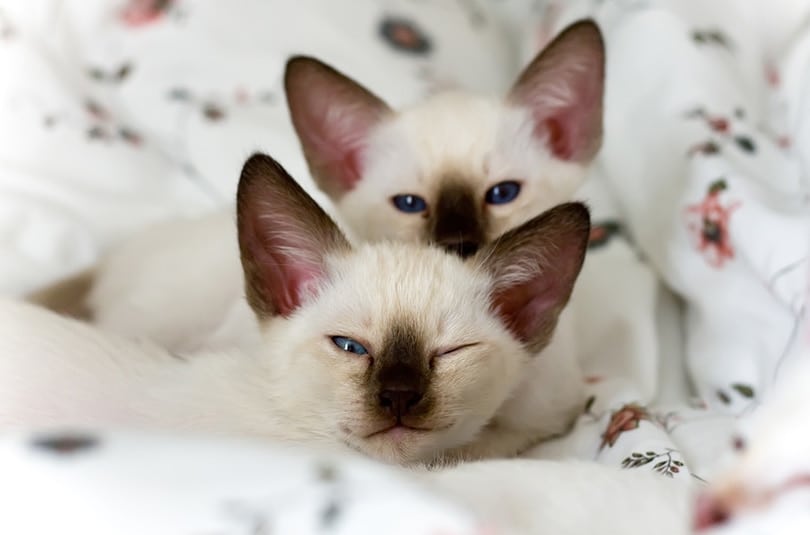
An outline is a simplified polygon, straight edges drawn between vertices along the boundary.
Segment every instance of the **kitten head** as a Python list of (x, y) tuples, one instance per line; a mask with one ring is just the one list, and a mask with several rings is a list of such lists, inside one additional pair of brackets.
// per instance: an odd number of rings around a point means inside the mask
[[(237, 198), (239, 237), (248, 301), (261, 321), (267, 354), (263, 360), (272, 379), (266, 390), (275, 407), (290, 418), (290, 432), (311, 440), (339, 441), (373, 457), (400, 463), (431, 460), (447, 449), (469, 444), (513, 392), (533, 354), (548, 343), (559, 313), (569, 297), (584, 256), (589, 229), (588, 210), (581, 204), (566, 204), (545, 213), (501, 237), (467, 261), (431, 246), (391, 242), (352, 246), (320, 207), (269, 156), (252, 156), (244, 167)], [(546, 377), (535, 388), (560, 388), (556, 377)]]
[(443, 93), (397, 113), (362, 86), (314, 59), (298, 57), (289, 61), (285, 81), (290, 114), (312, 173), (319, 187), (331, 197), (344, 220), (363, 239), (438, 243), (465, 256), (473, 255), (482, 245), (553, 205), (569, 200), (582, 181), (601, 144), (604, 67), (604, 49), (600, 31), (592, 21), (582, 21), (567, 28), (526, 67), (503, 101), (461, 93)]

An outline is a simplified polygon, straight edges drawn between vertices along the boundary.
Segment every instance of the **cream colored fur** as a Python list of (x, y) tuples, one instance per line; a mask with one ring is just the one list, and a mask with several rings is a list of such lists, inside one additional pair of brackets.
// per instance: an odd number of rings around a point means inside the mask
[[(0, 306), (0, 430), (17, 426), (84, 425), (139, 426), (249, 435), (310, 443), (343, 444), (377, 458), (393, 462), (431, 461), (445, 456), (443, 452), (473, 443), (472, 449), (457, 449), (457, 456), (503, 455), (530, 441), (565, 431), (582, 403), (581, 383), (572, 358), (533, 358), (490, 311), (489, 296), (493, 282), (486, 273), (443, 251), (416, 245), (386, 243), (361, 246), (349, 255), (329, 258), (327, 283), (288, 320), (276, 315), (264, 324), (260, 351), (205, 353), (189, 356), (168, 351), (148, 342), (135, 342), (25, 304), (4, 301)], [(365, 372), (366, 360), (338, 349), (328, 338), (336, 334), (363, 339), (371, 351), (378, 347), (391, 323), (405, 318), (416, 324), (423, 339), (437, 349), (473, 343), (479, 344), (436, 359), (433, 380), (441, 383), (430, 432), (410, 431), (364, 438), (376, 429), (363, 403), (358, 382)], [(516, 403), (531, 415), (529, 427), (511, 411)]]
[[(408, 242), (423, 241), (422, 216), (398, 212), (388, 200), (392, 195), (406, 191), (430, 198), (448, 172), (474, 183), (480, 198), (494, 183), (520, 176), (524, 181), (520, 196), (512, 204), (488, 207), (492, 214), (490, 240), (552, 206), (569, 199), (582, 180), (587, 169), (584, 165), (556, 160), (542, 146), (531, 140), (528, 112), (508, 106), (501, 101), (459, 93), (441, 94), (403, 111), (377, 128), (370, 137), (368, 171), (357, 187), (336, 201), (337, 214), (351, 234), (363, 242), (390, 239)], [(193, 220), (172, 222), (149, 229), (116, 248), (103, 259), (95, 271), (95, 282), (86, 300), (96, 326), (131, 337), (144, 337), (175, 350), (242, 346), (256, 342), (254, 326), (240, 320), (251, 316), (241, 296), (242, 280), (232, 214), (220, 213)], [(572, 352), (570, 345), (562, 350)]]
[(585, 165), (556, 159), (531, 135), (534, 125), (528, 110), (508, 105), (500, 100), (462, 93), (444, 93), (400, 112), (393, 118), (377, 127), (369, 137), (365, 177), (350, 191), (335, 201), (338, 212), (349, 227), (365, 240), (395, 239), (405, 241), (423, 240), (423, 217), (399, 212), (388, 200), (394, 195), (404, 193), (420, 195), (429, 201), (437, 197), (439, 188), (446, 180), (461, 180), (472, 187), (483, 204), (484, 193), (494, 185), (505, 180), (521, 180), (521, 193), (514, 202), (502, 205), (485, 205), (493, 223), (486, 237), (489, 241), (550, 207), (570, 199), (583, 180), (587, 169)]
[[(601, 136), (601, 42), (595, 25), (582, 24), (530, 64), (507, 99), (492, 99), (460, 93), (443, 93), (397, 113), (372, 113), (376, 122), (363, 135), (362, 178), (349, 189), (318, 181), (331, 195), (346, 227), (361, 241), (375, 242), (392, 239), (406, 244), (426, 241), (423, 215), (399, 213), (390, 202), (391, 195), (405, 193), (423, 195), (430, 205), (446, 180), (461, 181), (479, 198), (487, 219), (485, 241), (490, 241), (549, 207), (569, 199), (582, 180)], [(169, 223), (149, 230), (115, 249), (96, 267), (86, 305), (95, 326), (135, 339), (147, 339), (174, 352), (209, 363), (211, 351), (255, 355), (270, 351), (279, 357), (268, 360), (283, 368), (283, 379), (273, 375), (266, 384), (292, 412), (311, 412), (314, 418), (332, 417), (329, 425), (313, 426), (311, 420), (297, 424), (332, 437), (333, 426), (344, 417), (362, 419), (358, 413), (342, 414), (345, 405), (314, 400), (315, 392), (325, 400), (353, 393), (344, 376), (329, 377), (335, 388), (325, 388), (326, 374), (340, 374), (343, 367), (318, 366), (306, 356), (321, 355), (313, 347), (276, 348), (281, 344), (303, 341), (309, 333), (297, 322), (298, 312), (282, 330), (271, 323), (263, 334), (243, 295), (244, 280), (237, 253), (235, 225), (230, 215), (218, 214), (191, 221)], [(462, 353), (465, 365), (436, 378), (448, 400), (442, 406), (467, 415), (464, 422), (432, 435), (429, 443), (372, 446), (345, 432), (344, 441), (373, 455), (396, 460), (423, 459), (442, 451), (451, 459), (515, 455), (536, 441), (566, 431), (584, 402), (568, 313), (562, 312), (556, 333), (541, 355), (531, 359), (511, 335), (496, 337)], [(372, 326), (355, 322), (372, 320), (385, 326), (385, 317), (346, 313), (344, 302), (356, 302), (358, 294), (391, 308), (377, 310), (414, 310), (433, 344), (436, 336), (490, 336), (494, 331), (464, 314), (489, 309), (481, 299), (480, 282), (459, 259), (443, 260), (457, 266), (455, 274), (441, 273), (441, 286), (425, 292), (434, 283), (430, 272), (400, 280), (400, 269), (407, 269), (411, 260), (394, 246), (386, 244), (390, 259), (379, 258), (368, 264), (375, 272), (365, 274), (363, 262), (353, 268), (359, 275), (354, 286), (343, 287), (333, 303), (324, 293), (312, 311), (310, 325), (317, 326), (340, 310), (341, 325), (363, 333)], [(571, 126), (572, 135), (588, 131), (587, 139), (570, 140), (577, 150), (566, 161), (551, 154), (560, 125), (554, 109), (568, 98), (567, 106), (588, 111), (584, 126)], [(292, 64), (293, 79), (332, 85), (368, 101), (363, 89), (346, 89), (348, 82), (311, 60)], [(486, 189), (503, 180), (517, 180), (523, 185), (519, 198), (507, 205), (490, 205), (483, 202)], [(566, 76), (592, 63), (593, 70), (584, 101), (572, 100)], [(300, 407), (294, 395), (281, 395), (288, 387), (294, 392), (313, 381), (312, 396), (301, 395)], [(452, 398), (454, 390), (473, 383), (477, 389), (472, 397)], [(549, 98), (540, 103), (548, 109), (531, 109), (535, 86)], [(311, 117), (299, 110), (299, 136)], [(369, 117), (360, 112), (336, 130)], [(335, 107), (338, 123), (351, 107)], [(370, 96), (370, 110), (381, 104)], [(333, 147), (321, 151), (331, 158)], [(411, 267), (431, 268), (435, 262)], [(395, 286), (396, 292), (381, 290)]]
[[(480, 213), (448, 215), (478, 219), (483, 234), (474, 239), (487, 242), (554, 205), (570, 199), (580, 185), (601, 141), (601, 128), (604, 51), (598, 28), (591, 22), (581, 22), (566, 29), (526, 67), (504, 99), (457, 92), (440, 93), (397, 113), (357, 83), (314, 59), (294, 58), (288, 63), (284, 82), (292, 120), (316, 183), (328, 194), (340, 219), (356, 240), (369, 241), (392, 239), (409, 243), (436, 239), (427, 228), (439, 211), (440, 192), (450, 184), (464, 189), (480, 207)], [(165, 224), (147, 231), (111, 251), (95, 269), (85, 301), (79, 305), (96, 324), (108, 330), (135, 337), (145, 337), (174, 349), (216, 348), (255, 343), (256, 335), (250, 320), (240, 329), (247, 312), (240, 294), (241, 282), (232, 221), (226, 214), (218, 214), (197, 220)], [(487, 190), (502, 181), (517, 181), (522, 188), (516, 200), (501, 205), (484, 202)], [(391, 203), (392, 195), (420, 195), (428, 206), (424, 213), (402, 213)]]

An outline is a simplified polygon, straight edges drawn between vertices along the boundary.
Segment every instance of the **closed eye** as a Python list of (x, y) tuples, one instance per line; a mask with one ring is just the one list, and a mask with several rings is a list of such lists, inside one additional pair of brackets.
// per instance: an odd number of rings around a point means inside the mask
[(337, 347), (346, 352), (358, 355), (368, 355), (368, 350), (364, 346), (352, 338), (341, 336), (331, 336), (330, 339)]
[(482, 344), (479, 342), (475, 342), (473, 343), (469, 343), (461, 345), (453, 346), (449, 348), (443, 348), (436, 352), (436, 356), (446, 356), (460, 351), (468, 348), (476, 346)]

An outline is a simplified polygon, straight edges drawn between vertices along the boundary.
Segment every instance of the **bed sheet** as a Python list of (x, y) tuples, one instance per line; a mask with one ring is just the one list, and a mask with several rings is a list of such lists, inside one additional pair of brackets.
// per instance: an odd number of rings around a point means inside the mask
[[(11, 73), (0, 78), (0, 289), (13, 295), (93, 261), (108, 244), (154, 221), (211, 210), (231, 202), (238, 165), (252, 149), (265, 149), (280, 158), (296, 177), (307, 175), (289, 126), (279, 82), (285, 56), (306, 51), (339, 65), (396, 105), (449, 85), (499, 92), (529, 57), (567, 23), (583, 16), (594, 16), (604, 31), (608, 53), (605, 146), (579, 197), (591, 204), (595, 223), (588, 256), (572, 302), (586, 375), (592, 395), (573, 433), (530, 452), (531, 457), (588, 459), (629, 469), (650, 470), (674, 479), (710, 480), (737, 424), (765, 401), (784, 367), (803, 353), (796, 351), (810, 292), (810, 54), (809, 5), (799, 0), (760, 1), (642, 0), (500, 1), (497, 12), (477, 2), (358, 2), (350, 12), (333, 2), (290, 2), (281, 10), (268, 3), (240, 0), (224, 10), (217, 2), (0, 1), (0, 72)], [(326, 199), (306, 183), (313, 195), (328, 207)]]
[(457, 86), (498, 93), (507, 85), (516, 60), (498, 18), (477, 0), (459, 2), (383, 0), (360, 0), (349, 4), (324, 0), (273, 2), (238, 0), (226, 3), (208, 0), (146, 1), (93, 0), (1, 0), (0, 7), (0, 293), (17, 295), (92, 263), (108, 245), (156, 221), (205, 213), (231, 205), (241, 164), (252, 151), (263, 150), (274, 155), (327, 207), (327, 199), (312, 186), (287, 114), (282, 84), (284, 63), (292, 54), (309, 54), (336, 65), (397, 107), (441, 88)]
[(801, 323), (806, 317), (810, 268), (810, 205), (808, 83), (810, 79), (810, 6), (799, 1), (764, 2), (636, 1), (541, 1), (523, 47), (526, 58), (573, 19), (594, 16), (604, 31), (608, 53), (605, 142), (597, 167), (579, 196), (595, 204), (595, 231), (618, 243), (611, 249), (602, 245), (590, 252), (573, 303), (576, 313), (590, 318), (583, 328), (595, 329), (599, 336), (586, 337), (582, 355), (593, 393), (575, 430), (567, 437), (536, 449), (532, 456), (582, 457), (627, 468), (652, 470), (669, 477), (709, 481), (731, 449), (732, 433), (769, 397), (782, 372), (803, 353), (796, 351)]

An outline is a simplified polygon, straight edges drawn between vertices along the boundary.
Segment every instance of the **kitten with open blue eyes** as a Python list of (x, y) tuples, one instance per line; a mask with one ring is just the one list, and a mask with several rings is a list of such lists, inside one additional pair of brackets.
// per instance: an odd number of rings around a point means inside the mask
[(19, 426), (132, 426), (240, 434), (326, 445), (343, 445), (373, 457), (395, 463), (413, 463), (516, 455), (536, 442), (567, 430), (583, 405), (583, 385), (572, 360), (535, 357), (548, 344), (584, 259), (590, 226), (588, 210), (578, 202), (560, 205), (534, 218), (464, 260), (435, 246), (388, 242), (352, 246), (329, 216), (269, 156), (255, 155), (244, 165), (237, 196), (238, 243), (247, 299), (260, 331), (261, 343), (254, 352), (200, 353), (191, 358), (146, 342), (134, 342), (28, 304), (0, 302), (0, 431)]
[[(565, 30), (523, 70), (504, 100), (453, 91), (439, 94), (397, 112), (368, 90), (316, 59), (298, 57), (289, 61), (284, 81), (291, 119), (315, 182), (331, 199), (341, 222), (353, 237), (364, 241), (394, 240), (412, 243), (436, 243), (467, 258), (498, 236), (574, 195), (601, 143), (604, 52), (600, 33), (594, 22), (582, 20)], [(175, 350), (251, 346), (258, 342), (254, 320), (241, 298), (243, 284), (231, 214), (225, 213), (195, 220), (161, 224), (138, 235), (111, 252), (95, 269), (38, 293), (31, 300), (121, 334), (152, 340)]]

